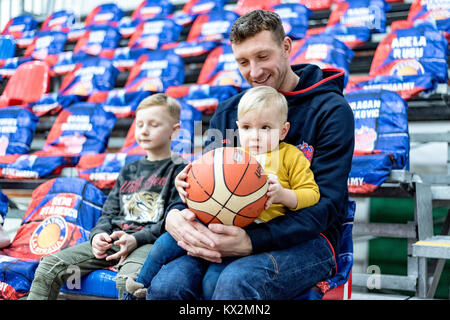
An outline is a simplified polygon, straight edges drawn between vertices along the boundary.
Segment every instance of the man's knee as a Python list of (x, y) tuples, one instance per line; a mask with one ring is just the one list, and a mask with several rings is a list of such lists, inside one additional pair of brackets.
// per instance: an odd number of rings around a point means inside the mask
[(261, 281), (263, 279), (254, 279), (255, 275), (248, 269), (237, 268), (230, 266), (225, 268), (218, 278), (216, 286), (212, 295), (212, 300), (221, 300), (264, 299), (262, 290)]

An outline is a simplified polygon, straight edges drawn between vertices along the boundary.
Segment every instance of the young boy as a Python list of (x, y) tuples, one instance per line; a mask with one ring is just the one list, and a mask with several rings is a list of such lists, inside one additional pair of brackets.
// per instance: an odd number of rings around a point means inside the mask
[[(258, 218), (259, 222), (266, 222), (286, 213), (286, 209), (295, 210), (315, 205), (319, 200), (320, 194), (308, 161), (302, 152), (294, 146), (280, 141), (284, 139), (289, 131), (290, 125), (287, 121), (287, 102), (284, 96), (271, 87), (265, 86), (260, 86), (248, 90), (243, 96), (238, 106), (238, 131), (241, 148), (253, 155), (261, 164), (268, 175), (268, 198), (266, 202), (265, 209)], [(127, 278), (126, 291), (138, 298), (143, 298), (153, 278), (163, 265), (185, 253), (169, 233), (165, 233), (156, 241), (147, 258), (136, 281)], [(185, 180), (190, 164), (176, 177), (175, 184), (184, 203), (187, 195), (185, 188), (189, 187)], [(146, 297), (151, 299), (151, 295)]]
[(120, 299), (125, 286), (125, 279), (130, 276), (136, 277), (141, 265), (132, 261), (144, 261), (152, 244), (162, 233), (164, 212), (170, 202), (179, 198), (173, 180), (186, 165), (180, 156), (171, 153), (171, 141), (176, 135), (180, 127), (179, 123), (181, 107), (177, 101), (159, 92), (143, 100), (136, 109), (136, 118), (135, 137), (138, 144), (147, 152), (147, 156), (125, 166), (122, 170), (104, 205), (101, 216), (90, 234), (90, 241), (62, 250), (55, 254), (44, 257), (37, 268), (28, 299), (56, 299), (61, 286), (70, 274), (65, 271), (70, 266), (78, 266), (81, 277), (94, 270), (106, 268), (118, 265), (118, 274), (116, 283)]

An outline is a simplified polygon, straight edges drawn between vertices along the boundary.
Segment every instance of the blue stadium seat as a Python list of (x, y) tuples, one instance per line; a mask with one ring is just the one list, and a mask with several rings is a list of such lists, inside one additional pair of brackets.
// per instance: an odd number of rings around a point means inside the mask
[(28, 293), (40, 258), (66, 248), (89, 240), (89, 232), (95, 225), (101, 214), (102, 207), (106, 197), (101, 190), (97, 188), (87, 181), (80, 178), (63, 177), (49, 180), (41, 185), (33, 191), (31, 201), (26, 211), (21, 224), (10, 246), (0, 250), (0, 283), (2, 287), (0, 294), (0, 299), (15, 300), (21, 298)]

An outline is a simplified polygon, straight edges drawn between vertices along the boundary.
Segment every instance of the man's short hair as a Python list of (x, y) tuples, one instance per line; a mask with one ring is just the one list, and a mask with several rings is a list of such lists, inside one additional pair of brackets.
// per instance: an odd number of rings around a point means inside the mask
[(278, 114), (280, 117), (280, 119), (283, 123), (287, 121), (288, 113), (288, 105), (285, 96), (272, 87), (266, 86), (258, 86), (249, 89), (245, 93), (240, 100), (238, 107), (238, 118), (244, 115), (249, 112), (270, 108), (274, 114)]
[(181, 107), (180, 103), (173, 98), (163, 93), (156, 93), (142, 100), (137, 107), (136, 112), (145, 109), (156, 106), (161, 106), (165, 107), (172, 118), (178, 122), (180, 119)]
[(259, 33), (266, 30), (271, 32), (274, 39), (276, 41), (281, 45), (285, 37), (285, 33), (280, 16), (274, 12), (262, 10), (254, 10), (238, 18), (233, 25), (230, 32), (230, 42), (233, 44), (238, 44), (249, 38), (254, 36)]

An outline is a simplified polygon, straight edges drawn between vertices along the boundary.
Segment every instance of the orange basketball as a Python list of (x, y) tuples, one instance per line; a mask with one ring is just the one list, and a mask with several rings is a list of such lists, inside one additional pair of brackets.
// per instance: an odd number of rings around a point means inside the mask
[(188, 174), (186, 181), (190, 185), (187, 189), (187, 204), (190, 210), (205, 224), (214, 223), (244, 227), (253, 222), (263, 210), (267, 197), (267, 178), (261, 165), (249, 154), (243, 150), (229, 147), (225, 147), (210, 151), (192, 163), (192, 167)]

